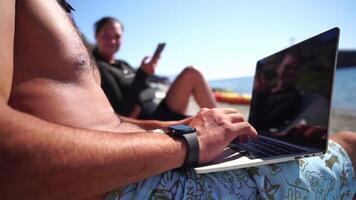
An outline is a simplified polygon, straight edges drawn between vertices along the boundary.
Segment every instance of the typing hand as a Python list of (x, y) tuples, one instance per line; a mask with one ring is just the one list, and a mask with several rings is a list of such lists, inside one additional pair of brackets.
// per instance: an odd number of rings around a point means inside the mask
[(220, 108), (208, 109), (204, 108), (190, 121), (189, 125), (197, 128), (200, 152), (200, 156), (199, 163), (206, 163), (211, 161), (219, 155), (229, 144), (233, 139), (239, 136), (247, 136), (251, 138), (255, 138), (257, 134), (256, 130), (247, 122), (244, 119), (242, 115), (237, 110), (228, 108)]

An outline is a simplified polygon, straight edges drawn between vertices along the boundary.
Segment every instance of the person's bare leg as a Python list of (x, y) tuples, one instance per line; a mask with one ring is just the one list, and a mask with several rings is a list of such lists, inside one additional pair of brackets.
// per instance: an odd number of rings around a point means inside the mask
[(166, 98), (166, 102), (168, 107), (172, 110), (176, 112), (184, 114), (186, 111), (189, 101), (190, 95), (193, 95), (198, 104), (202, 108), (212, 108), (216, 107), (216, 102), (210, 87), (205, 79), (201, 73), (196, 69), (191, 66), (185, 68), (178, 76), (174, 81), (171, 86), (167, 93)]
[(351, 159), (355, 173), (356, 171), (356, 133), (354, 132), (346, 131), (342, 131), (344, 132), (339, 132), (334, 135), (332, 135), (331, 134), (330, 139), (341, 145), (345, 150), (348, 154)]

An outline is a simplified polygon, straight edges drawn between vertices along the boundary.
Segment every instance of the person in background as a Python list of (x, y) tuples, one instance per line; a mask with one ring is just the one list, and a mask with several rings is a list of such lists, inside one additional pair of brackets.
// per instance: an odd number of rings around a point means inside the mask
[(130, 117), (144, 119), (171, 120), (177, 120), (186, 118), (186, 112), (191, 94), (201, 108), (212, 108), (216, 107), (216, 102), (211, 90), (207, 82), (199, 71), (191, 66), (184, 69), (178, 76), (171, 85), (165, 97), (157, 107), (151, 103), (150, 99), (145, 100), (145, 94), (150, 98), (149, 86), (147, 84), (147, 78), (154, 74), (159, 57), (143, 58), (141, 65), (136, 71), (130, 64), (122, 60), (115, 59), (114, 55), (118, 52), (122, 44), (122, 40), (124, 32), (124, 27), (116, 18), (110, 17), (105, 17), (95, 22), (95, 35), (97, 48), (93, 49), (93, 54), (98, 66), (101, 76), (101, 85), (110, 102), (114, 109), (118, 114)]
[[(28, 0), (24, 1), (0, 0), (0, 169), (0, 196), (1, 200), (14, 199), (197, 199), (351, 199), (355, 193), (354, 168), (356, 161), (356, 134), (351, 132), (342, 132), (332, 135), (327, 152), (323, 156), (302, 159), (298, 161), (200, 175), (195, 173), (191, 168), (199, 164), (208, 163), (218, 156), (233, 139), (241, 136), (256, 137), (256, 130), (234, 109), (215, 108), (211, 109), (203, 109), (195, 116), (184, 120), (167, 122), (148, 120), (125, 119), (114, 113), (95, 76), (96, 68), (68, 14), (66, 1), (45, 0)], [(176, 124), (193, 126), (196, 131), (194, 138), (198, 140), (195, 152), (183, 138), (172, 135), (153, 132), (148, 130), (159, 128), (163, 129)], [(200, 154), (192, 160), (191, 151)]]

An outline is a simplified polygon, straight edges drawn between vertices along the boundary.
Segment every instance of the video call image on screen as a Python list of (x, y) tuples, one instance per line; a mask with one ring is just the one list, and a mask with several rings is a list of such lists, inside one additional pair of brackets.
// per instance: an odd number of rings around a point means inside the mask
[(324, 147), (326, 143), (331, 99), (335, 60), (338, 42), (339, 29), (335, 28), (293, 46), (263, 59), (257, 62), (256, 72), (254, 81), (252, 99), (249, 118), (249, 122), (258, 130), (259, 134), (284, 140), (291, 143), (300, 144), (315, 148), (320, 148)]

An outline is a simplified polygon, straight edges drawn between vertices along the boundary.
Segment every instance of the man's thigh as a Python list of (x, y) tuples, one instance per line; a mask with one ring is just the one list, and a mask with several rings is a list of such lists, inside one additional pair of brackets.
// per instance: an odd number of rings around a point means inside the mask
[(110, 194), (107, 199), (257, 199), (352, 199), (356, 189), (353, 169), (352, 164), (348, 156), (341, 146), (334, 142), (330, 142), (328, 150), (325, 155), (318, 157), (314, 157), (288, 162), (261, 166), (215, 173), (203, 174), (195, 174), (193, 170), (181, 171), (170, 171), (137, 183), (128, 186)]

